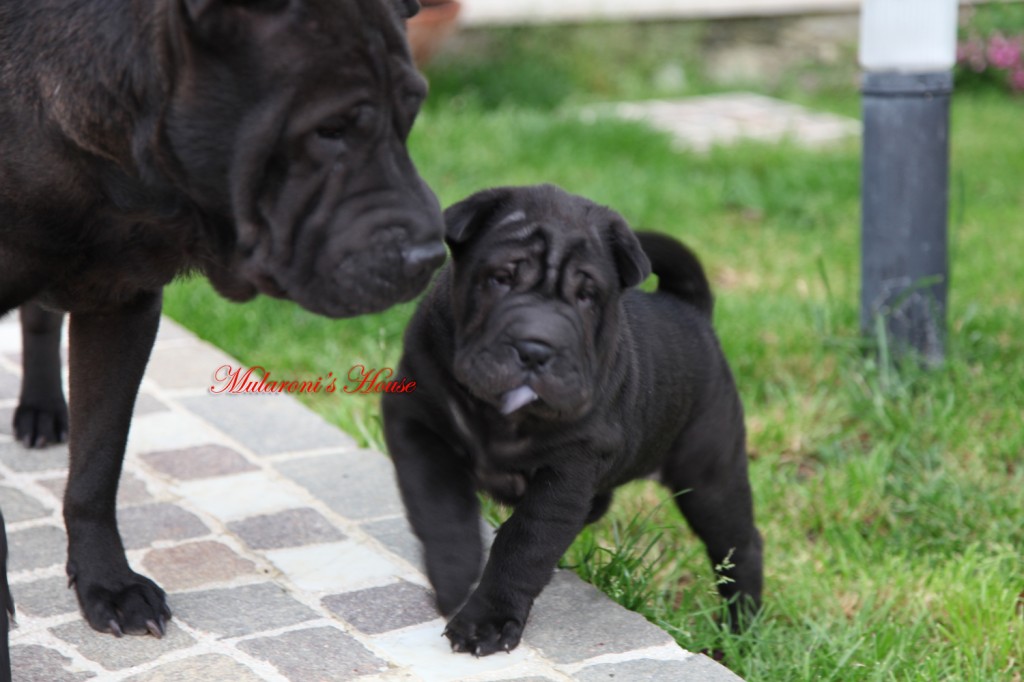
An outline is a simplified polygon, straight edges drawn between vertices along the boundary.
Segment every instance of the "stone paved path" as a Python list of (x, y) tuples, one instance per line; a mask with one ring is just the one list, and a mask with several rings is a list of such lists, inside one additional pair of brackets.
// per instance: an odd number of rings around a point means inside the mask
[(666, 633), (614, 603), (570, 573), (560, 571), (535, 605), (523, 645), (511, 654), (478, 659), (451, 653), (441, 634), (444, 623), (433, 610), (415, 539), (409, 533), (386, 457), (356, 448), (353, 440), (288, 396), (214, 395), (208, 391), (213, 371), (237, 362), (165, 319), (137, 405), (120, 493), (119, 518), (131, 563), (167, 588), (174, 613), (166, 638), (113, 637), (92, 632), (80, 617), (64, 573), (65, 538), (59, 505), (66, 475), (66, 447), (27, 452), (11, 440), (10, 421), (17, 399), (20, 344), (18, 328), (10, 315), (0, 323), (0, 504), (7, 519), (10, 548), (9, 570), (20, 624), (11, 637), (15, 682), (129, 681), (134, 682), (316, 682), (324, 680), (529, 681), (657, 680), (724, 682), (740, 679), (708, 658), (681, 650)]
[(745, 139), (774, 143), (788, 139), (798, 144), (811, 147), (827, 145), (858, 135), (860, 131), (859, 121), (829, 113), (815, 112), (799, 105), (753, 93), (738, 92), (670, 100), (661, 100), (598, 105), (585, 109), (584, 116), (590, 119), (603, 115), (613, 115), (632, 120), (644, 121), (653, 127), (671, 134), (677, 147), (707, 152), (712, 146), (732, 144)]

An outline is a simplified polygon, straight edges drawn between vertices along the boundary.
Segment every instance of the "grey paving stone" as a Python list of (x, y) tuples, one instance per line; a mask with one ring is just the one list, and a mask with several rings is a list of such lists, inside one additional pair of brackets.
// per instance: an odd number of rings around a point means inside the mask
[(8, 436), (13, 436), (13, 431), (12, 424), (14, 409), (13, 407), (4, 407), (0, 409), (0, 434)]
[(414, 566), (422, 568), (423, 564), (421, 544), (412, 532), (406, 517), (402, 516), (363, 523), (360, 527), (392, 552), (404, 559)]
[(76, 612), (79, 610), (74, 591), (67, 586), (67, 578), (63, 577), (43, 579), (27, 583), (20, 583), (11, 586), (12, 594), (15, 600), (17, 612), (42, 618)]
[(816, 112), (792, 103), (752, 93), (733, 92), (673, 100), (657, 100), (600, 105), (586, 109), (584, 115), (587, 119), (607, 112), (626, 119), (646, 122), (654, 128), (671, 134), (678, 146), (704, 151), (715, 145), (732, 144), (745, 138), (768, 142), (778, 142), (788, 139), (805, 146), (818, 146), (842, 140), (860, 133), (860, 124), (856, 120), (824, 112)]
[(289, 632), (278, 636), (253, 639), (239, 642), (239, 648), (256, 657), (269, 662), (291, 681), (302, 682), (313, 680), (324, 681), (339, 681), (355, 679), (361, 676), (385, 671), (390, 666), (387, 662), (377, 657), (354, 639), (339, 630), (329, 627), (319, 627)]
[(693, 680), (699, 682), (743, 682), (742, 678), (721, 664), (702, 654), (695, 654), (685, 661), (687, 677), (682, 678), (686, 680)]
[(42, 449), (28, 449), (16, 442), (0, 442), (0, 460), (8, 467), (17, 472), (30, 472), (50, 470), (66, 470), (68, 463), (68, 452), (66, 444), (51, 445)]
[(39, 501), (17, 489), (7, 486), (0, 486), (0, 507), (7, 523), (11, 523), (47, 517), (51, 515), (52, 511), (48, 509)]
[(319, 513), (310, 508), (288, 510), (274, 514), (256, 516), (230, 523), (228, 528), (238, 536), (251, 548), (264, 550), (277, 549), (344, 540), (346, 536)]
[(181, 480), (190, 480), (221, 476), (255, 470), (258, 468), (247, 460), (239, 453), (225, 446), (212, 444), (176, 450), (165, 451), (142, 454), (141, 458), (149, 465), (160, 472)]
[(126, 678), (125, 682), (262, 682), (264, 678), (260, 677), (248, 668), (226, 656), (217, 654), (205, 654), (161, 665), (143, 673)]
[[(117, 501), (118, 508), (151, 502), (154, 498), (149, 493), (145, 483), (129, 470), (124, 470), (119, 481)], [(66, 483), (66, 476), (62, 476), (37, 480), (39, 484), (49, 490), (58, 501), (63, 499)]]
[(281, 462), (274, 465), (281, 473), (300, 484), (344, 517), (357, 520), (402, 514), (404, 510), (394, 479), (393, 467), (389, 459), (377, 452), (366, 450), (355, 450)]
[(167, 405), (154, 396), (148, 393), (142, 392), (137, 395), (133, 414), (137, 416), (165, 411), (169, 409)]
[(67, 669), (73, 661), (56, 650), (37, 645), (18, 645), (12, 647), (10, 651), (13, 676), (17, 682), (78, 682), (97, 677), (94, 673), (86, 671), (78, 672), (73, 672)]
[(165, 316), (161, 317), (156, 341), (156, 345), (162, 345), (166, 342), (170, 341), (187, 340), (194, 341), (201, 343), (193, 333), (176, 322)]
[(403, 581), (389, 585), (326, 597), (321, 601), (328, 609), (366, 634), (377, 634), (430, 621), (440, 616), (434, 605), (433, 593), (418, 585)]
[(213, 381), (214, 374), (219, 367), (226, 364), (238, 365), (228, 356), (214, 347), (194, 339), (191, 343), (162, 344), (154, 347), (146, 372), (146, 378), (165, 389), (181, 389), (208, 390)]
[(8, 533), (8, 570), (13, 573), (18, 571), (36, 569), (64, 563), (66, 559), (66, 536), (63, 528), (51, 525), (45, 525)]
[(117, 504), (119, 508), (125, 506), (148, 503), (154, 499), (148, 492), (146, 484), (131, 471), (123, 471), (119, 482), (118, 489)]
[(121, 670), (133, 667), (155, 659), (169, 652), (191, 646), (194, 642), (193, 638), (175, 625), (173, 621), (168, 623), (165, 635), (160, 639), (150, 636), (127, 636), (119, 638), (92, 630), (81, 618), (67, 624), (50, 629), (51, 633), (72, 645), (86, 658), (99, 664), (108, 670)]
[(13, 399), (18, 399), (20, 394), (20, 376), (0, 367), (0, 400)]
[(245, 575), (254, 575), (258, 572), (254, 563), (239, 556), (229, 546), (213, 541), (199, 541), (162, 549), (150, 550), (143, 559), (143, 565), (153, 578), (169, 590), (181, 590), (195, 588), (213, 583), (224, 582)]
[(227, 637), (243, 636), (261, 630), (269, 630), (296, 624), (316, 618), (317, 614), (291, 597), (279, 586), (273, 583), (260, 584), (176, 594), (172, 598), (172, 607), (176, 617), (196, 628)]
[(681, 682), (743, 682), (731, 671), (705, 656), (694, 654), (685, 660), (674, 661), (643, 659), (614, 663), (589, 666), (577, 672), (572, 678), (581, 682), (646, 682), (652, 680), (671, 680)]
[(185, 407), (217, 428), (231, 436), (258, 455), (267, 455), (331, 447), (355, 447), (352, 438), (337, 429), (287, 395), (220, 395), (211, 394), (179, 400)]
[(119, 509), (117, 514), (120, 532), (126, 549), (137, 549), (147, 547), (160, 540), (182, 540), (207, 535), (210, 531), (198, 517), (179, 507), (168, 503), (157, 503)]
[(648, 622), (645, 618), (614, 603), (595, 588), (568, 571), (558, 571), (536, 601), (525, 630), (524, 640), (557, 663), (579, 662), (599, 655), (623, 652), (667, 644), (673, 641), (668, 634)]

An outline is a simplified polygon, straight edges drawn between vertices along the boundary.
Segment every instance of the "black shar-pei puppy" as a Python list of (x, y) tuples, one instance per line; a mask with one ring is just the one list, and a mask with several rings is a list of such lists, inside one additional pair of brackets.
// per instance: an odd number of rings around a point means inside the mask
[[(724, 576), (719, 592), (730, 601), (731, 622), (737, 626), (760, 602), (762, 587), (762, 542), (754, 522), (741, 401), (711, 325), (712, 296), (698, 258), (674, 239), (650, 233), (635, 234), (617, 213), (551, 186), (485, 190), (446, 210), (445, 221), (453, 263), (442, 271), (408, 327), (399, 375), (416, 379), (416, 392), (383, 396), (385, 433), (409, 519), (424, 547), (426, 566), (441, 612), (451, 618), (445, 631), (454, 650), (483, 655), (517, 646), (532, 605), (576, 534), (607, 511), (616, 485), (654, 474), (676, 495), (677, 504)], [(499, 530), (482, 574), (477, 489), (515, 508)], [(656, 294), (633, 290), (653, 268), (660, 281)]]
[[(244, 301), (259, 292), (292, 300), (317, 313), (340, 318), (380, 310), (420, 292), (444, 257), (440, 208), (408, 157), (405, 142), (427, 89), (411, 60), (401, 21), (419, 7), (409, 0), (3, 0), (0, 13), (0, 314), (23, 304), (24, 383), (14, 425), (16, 437), (32, 447), (60, 440), (70, 431), (70, 474), (63, 507), (68, 536), (68, 574), (90, 626), (103, 632), (162, 634), (169, 612), (162, 589), (129, 567), (115, 520), (115, 498), (133, 404), (158, 326), (162, 288), (181, 272), (200, 271), (228, 298)], [(61, 388), (58, 353), (61, 318), (55, 311), (70, 311), (70, 421)]]

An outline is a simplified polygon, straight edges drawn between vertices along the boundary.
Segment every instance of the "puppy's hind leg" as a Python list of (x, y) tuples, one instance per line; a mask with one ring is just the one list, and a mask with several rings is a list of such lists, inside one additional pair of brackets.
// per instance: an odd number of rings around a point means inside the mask
[(14, 437), (28, 448), (38, 448), (68, 440), (68, 412), (63, 390), (61, 375), (60, 344), (63, 315), (45, 310), (36, 303), (25, 303), (20, 309), (23, 372), (20, 399), (13, 418)]
[(711, 562), (718, 574), (718, 591), (729, 603), (730, 626), (737, 632), (760, 609), (763, 580), (762, 538), (755, 525), (751, 490), (748, 477), (743, 430), (727, 429), (719, 423), (703, 428), (689, 428), (664, 465), (662, 472), (663, 481), (675, 495), (677, 505), (692, 529), (704, 543)]

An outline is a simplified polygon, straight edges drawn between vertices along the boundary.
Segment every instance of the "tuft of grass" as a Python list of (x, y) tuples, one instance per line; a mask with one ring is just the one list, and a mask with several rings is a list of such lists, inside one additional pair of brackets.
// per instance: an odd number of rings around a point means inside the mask
[[(749, 631), (735, 636), (716, 625), (722, 609), (708, 561), (666, 493), (646, 481), (623, 487), (606, 519), (584, 531), (563, 560), (614, 597), (665, 628), (688, 650), (713, 652), (746, 680), (902, 680), (1013, 681), (1024, 675), (1024, 522), (1024, 293), (1024, 191), (1024, 137), (1012, 133), (1020, 127), (1021, 103), (991, 90), (958, 91), (953, 100), (949, 331), (947, 362), (927, 372), (908, 364), (897, 367), (866, 345), (858, 331), (860, 158), (856, 143), (815, 152), (786, 145), (744, 144), (703, 155), (674, 151), (665, 137), (633, 123), (581, 121), (575, 105), (609, 98), (659, 96), (650, 65), (676, 60), (689, 65), (686, 93), (712, 88), (699, 74), (699, 44), (686, 38), (700, 28), (680, 27), (677, 47), (635, 27), (603, 27), (572, 36), (553, 29), (517, 29), (512, 52), (493, 51), (439, 66), (430, 73), (434, 92), (410, 139), (412, 155), (445, 205), (483, 187), (509, 183), (553, 182), (618, 209), (635, 227), (669, 232), (692, 245), (704, 261), (717, 294), (716, 327), (744, 398), (757, 517), (766, 543), (765, 611)], [(223, 302), (203, 281), (189, 280), (168, 289), (165, 308), (171, 316), (248, 364), (302, 377), (346, 373), (352, 365), (394, 366), (401, 352), (401, 334), (414, 304), (352, 320), (324, 320), (284, 302), (261, 299), (239, 306)], [(373, 396), (305, 395), (307, 404), (372, 447), (381, 447), (378, 404)], [(856, 90), (794, 90), (793, 98), (825, 109), (857, 115)], [(507, 511), (487, 506), (489, 517), (498, 522)], [(536, 100), (518, 96), (536, 85)]]

